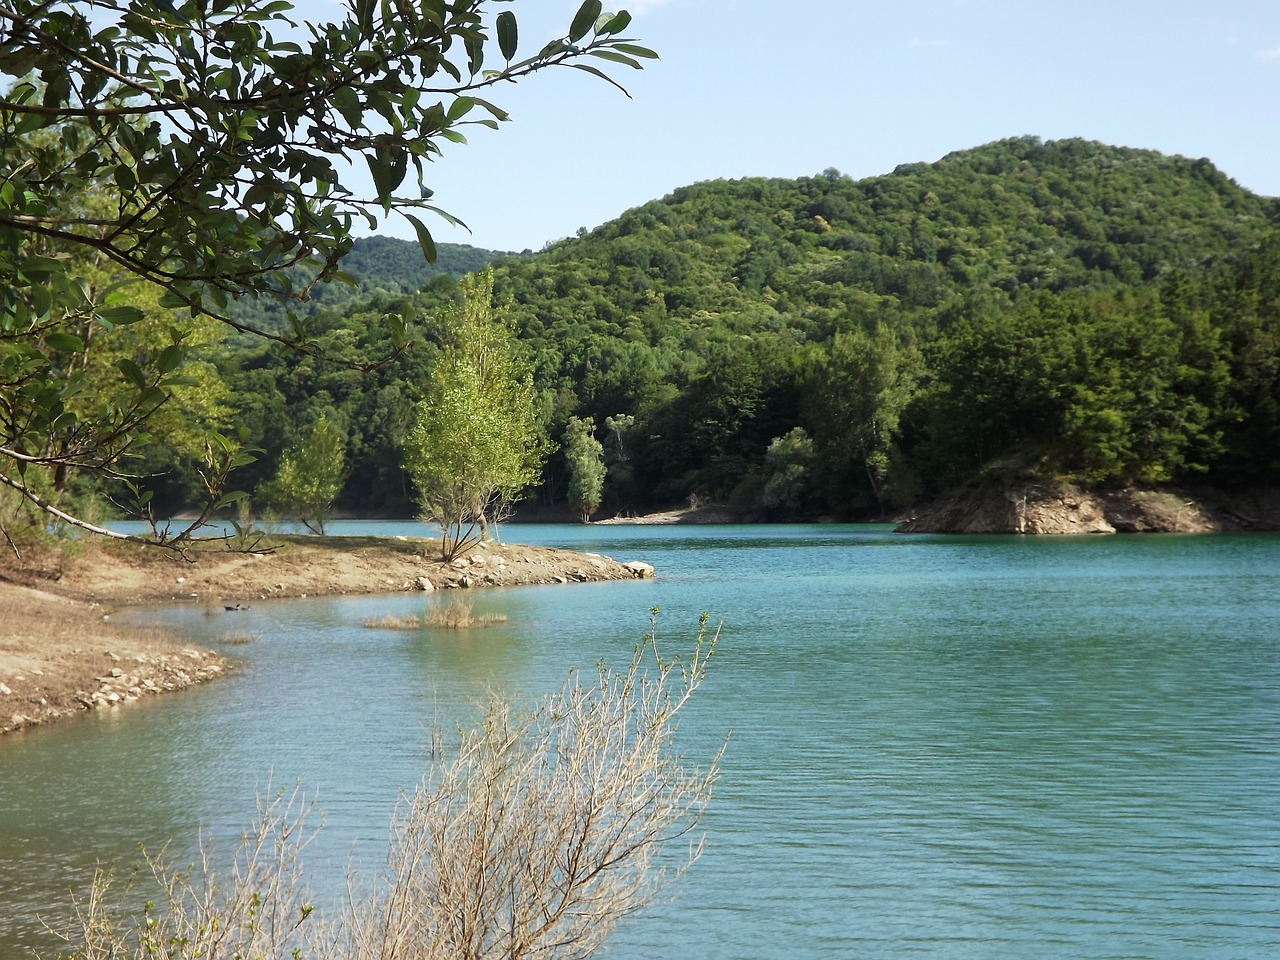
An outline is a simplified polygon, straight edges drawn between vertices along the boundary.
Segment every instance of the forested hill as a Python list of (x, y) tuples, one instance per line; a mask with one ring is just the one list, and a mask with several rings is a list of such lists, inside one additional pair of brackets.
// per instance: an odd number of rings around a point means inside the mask
[(1171, 269), (1194, 267), (1249, 247), (1278, 222), (1278, 201), (1248, 193), (1205, 160), (1193, 160), (1079, 140), (1047, 142), (1021, 137), (951, 154), (936, 163), (905, 164), (886, 176), (855, 181), (832, 170), (816, 177), (791, 180), (757, 178), (699, 183), (629, 211), (587, 235), (567, 241), (511, 270), (513, 278), (540, 280), (554, 274), (561, 290), (576, 277), (590, 282), (612, 307), (593, 301), (607, 317), (645, 310), (656, 292), (669, 312), (758, 311), (788, 315), (788, 321), (824, 337), (850, 320), (889, 310), (913, 314), (975, 292), (1136, 285)]
[[(434, 276), (445, 275), (456, 280), (498, 258), (513, 256), (508, 252), (493, 251), (464, 244), (438, 243), (436, 262), (427, 263), (417, 242), (380, 236), (355, 239), (352, 250), (341, 261), (342, 269), (355, 280), (355, 284), (336, 282), (314, 288), (311, 300), (295, 306), (304, 315), (313, 315), (323, 310), (338, 310), (353, 302), (374, 296), (413, 293), (423, 288)], [(264, 299), (259, 301), (244, 300), (231, 304), (231, 316), (238, 321), (269, 330), (281, 329), (285, 323), (283, 310), (272, 302)], [(296, 282), (305, 284), (305, 270), (298, 268)]]
[[(756, 516), (866, 516), (996, 469), (1093, 483), (1254, 482), (1280, 461), (1279, 246), (1265, 242), (1280, 222), (1277, 201), (1241, 189), (1209, 162), (1083, 141), (1017, 137), (857, 181), (831, 170), (811, 178), (714, 181), (690, 185), (534, 255), (497, 261), (497, 284), (528, 347), (551, 441), (560, 441), (569, 416), (592, 417), (607, 453), (606, 511), (636, 509), (695, 496), (736, 505)], [(257, 469), (265, 476), (282, 446), (322, 407), (347, 430), (351, 475), (343, 500), (350, 507), (406, 508), (396, 437), (432, 356), (430, 318), (452, 295), (448, 282), (436, 281), (414, 297), (425, 349), (388, 367), (371, 385), (287, 354), (240, 355), (224, 366), (243, 396), (266, 392), (243, 416), (269, 451)], [(322, 316), (320, 329), (341, 351), (375, 351), (377, 314), (405, 306), (384, 295)], [(550, 501), (564, 495), (564, 461), (553, 456), (540, 495)]]

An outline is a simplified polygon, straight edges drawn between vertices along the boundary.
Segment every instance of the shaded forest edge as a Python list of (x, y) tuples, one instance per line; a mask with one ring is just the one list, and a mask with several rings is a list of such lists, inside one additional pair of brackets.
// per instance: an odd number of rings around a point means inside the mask
[(647, 564), (558, 549), (499, 543), (478, 544), (467, 556), (450, 563), (439, 561), (439, 541), (393, 538), (276, 536), (253, 552), (234, 552), (224, 546), (193, 548), (185, 559), (168, 551), (130, 544), (86, 542), (25, 546), (21, 560), (9, 553), (0, 556), (0, 734), (94, 711), (110, 711), (146, 701), (156, 694), (187, 689), (217, 678), (235, 668), (234, 656), (191, 644), (158, 627), (116, 626), (111, 614), (122, 605), (167, 602), (197, 603), (222, 632), (222, 652), (261, 639), (239, 630), (238, 609), (283, 598), (413, 592), (423, 597), (423, 606), (452, 602), (472, 588), (533, 584), (564, 584), (648, 578), (653, 570)]
[[(740, 521), (857, 520), (931, 516), (924, 506), (959, 490), (1001, 491), (1024, 484), (1103, 492), (1213, 489), (1219, 498), (1256, 497), (1280, 474), (1280, 269), (1277, 201), (1244, 191), (1209, 162), (1083, 141), (1004, 140), (856, 182), (834, 170), (795, 180), (753, 178), (692, 184), (534, 254), (495, 261), (495, 297), (518, 334), (547, 443), (559, 446), (525, 500), (533, 508), (563, 507), (571, 477), (563, 443), (571, 422), (590, 422), (606, 469), (598, 518), (646, 514), (674, 503), (713, 504)], [(441, 348), (436, 319), (458, 296), (455, 278), (439, 273), (414, 294), (371, 280), (375, 293), (314, 316), (314, 341), (327, 354), (355, 362), (389, 353), (385, 316), (408, 317), (416, 346), (369, 376), (275, 348), (231, 342), (210, 351), (228, 421), (246, 429), (263, 450), (238, 481), (258, 506), (282, 458), (323, 415), (341, 432), (347, 474), (335, 508), (342, 514), (413, 516), (415, 495), (403, 466), (405, 433)], [(160, 511), (178, 509), (200, 493), (191, 457), (159, 444), (142, 471), (158, 477), (154, 503)]]

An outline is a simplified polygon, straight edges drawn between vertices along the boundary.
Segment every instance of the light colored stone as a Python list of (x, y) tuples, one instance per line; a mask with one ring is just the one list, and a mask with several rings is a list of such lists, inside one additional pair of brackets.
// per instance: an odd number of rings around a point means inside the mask
[(649, 579), (653, 577), (655, 570), (652, 565), (641, 561), (629, 561), (621, 565), (632, 574), (635, 578), (642, 579)]

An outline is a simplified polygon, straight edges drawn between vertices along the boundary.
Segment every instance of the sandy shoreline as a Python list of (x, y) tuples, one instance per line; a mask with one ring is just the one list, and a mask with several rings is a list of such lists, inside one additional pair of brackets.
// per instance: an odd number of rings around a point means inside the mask
[(232, 552), (221, 544), (193, 549), (187, 559), (159, 549), (119, 543), (80, 543), (70, 552), (30, 549), (19, 559), (8, 553), (0, 563), (0, 734), (96, 710), (116, 708), (148, 696), (192, 687), (220, 676), (234, 667), (230, 660), (159, 630), (115, 628), (109, 614), (119, 606), (165, 602), (199, 603), (212, 612), (268, 598), (370, 594), (634, 579), (653, 575), (647, 564), (564, 550), (499, 543), (483, 544), (451, 564), (440, 562), (438, 541), (403, 538), (345, 537), (278, 537), (255, 552)]

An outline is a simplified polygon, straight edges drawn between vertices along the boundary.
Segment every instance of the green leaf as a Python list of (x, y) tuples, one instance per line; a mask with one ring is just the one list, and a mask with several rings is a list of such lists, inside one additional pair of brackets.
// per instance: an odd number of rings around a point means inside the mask
[(363, 125), (363, 111), (358, 95), (352, 87), (346, 85), (337, 87), (332, 96), (332, 103), (350, 127), (354, 130), (360, 130)]
[(598, 0), (585, 0), (572, 21), (569, 32), (568, 39), (574, 43), (583, 38), (591, 30), (602, 11), (602, 3)]
[(476, 76), (482, 70), (484, 58), (484, 45), (483, 38), (478, 34), (468, 34), (464, 39), (464, 46), (468, 55), (468, 68), (471, 75)]
[(620, 84), (607, 74), (591, 65), (572, 63), (567, 66), (587, 72), (601, 79), (615, 87), (630, 98), (629, 92)]
[(458, 97), (450, 106), (447, 112), (446, 117), (449, 123), (455, 123), (462, 119), (472, 109), (476, 106), (476, 100), (468, 97)]
[(518, 45), (518, 30), (516, 18), (512, 12), (504, 11), (498, 14), (496, 24), (499, 47), (504, 59), (509, 62), (514, 59)]
[(659, 55), (651, 49), (643, 46), (630, 43), (620, 42), (611, 45), (613, 49), (628, 55), (645, 59), (659, 59)]
[(82, 351), (84, 344), (80, 337), (64, 332), (51, 332), (44, 337), (45, 343), (53, 350), (65, 353), (72, 353)]
[(632, 17), (628, 11), (623, 10), (606, 22), (599, 32), (603, 34), (611, 35), (619, 33), (624, 30), (631, 23)]
[[(96, 315), (101, 322), (109, 328), (116, 326), (128, 325), (141, 321), (144, 317), (144, 313), (140, 308), (132, 306), (118, 306), (101, 308), (96, 311)], [(182, 302), (175, 306), (186, 306)]]
[(407, 342), (406, 323), (403, 316), (396, 314), (389, 314), (386, 319), (389, 335), (393, 345), (397, 349), (403, 349)]
[(367, 155), (367, 162), (375, 187), (379, 199), (385, 204), (403, 180), (406, 170), (406, 162), (402, 154), (397, 165), (395, 156), (388, 156), (380, 150), (375, 153)]
[(237, 503), (247, 498), (249, 492), (240, 490), (230, 492), (220, 497), (214, 505), (215, 510), (223, 508), (232, 504)]
[(505, 122), (510, 119), (509, 113), (492, 103), (479, 97), (470, 97), (472, 103), (483, 107), (498, 121)]
[(404, 215), (414, 226), (419, 244), (426, 259), (429, 263), (435, 263), (437, 258), (437, 251), (435, 242), (426, 226), (419, 218), (406, 213)]
[(607, 50), (594, 50), (590, 52), (591, 56), (626, 65), (638, 70), (643, 68), (639, 62), (632, 58), (616, 52)]
[(30, 280), (47, 280), (56, 275), (64, 273), (66, 268), (62, 261), (56, 259), (37, 256), (29, 256), (21, 265), (21, 269), (26, 278)]
[(163, 351), (157, 363), (157, 367), (161, 375), (167, 374), (173, 371), (182, 361), (184, 357), (184, 351), (178, 344), (172, 344)]
[(129, 380), (140, 389), (146, 389), (148, 385), (147, 380), (140, 367), (132, 360), (128, 358), (121, 358), (117, 363), (117, 367), (124, 375)]

